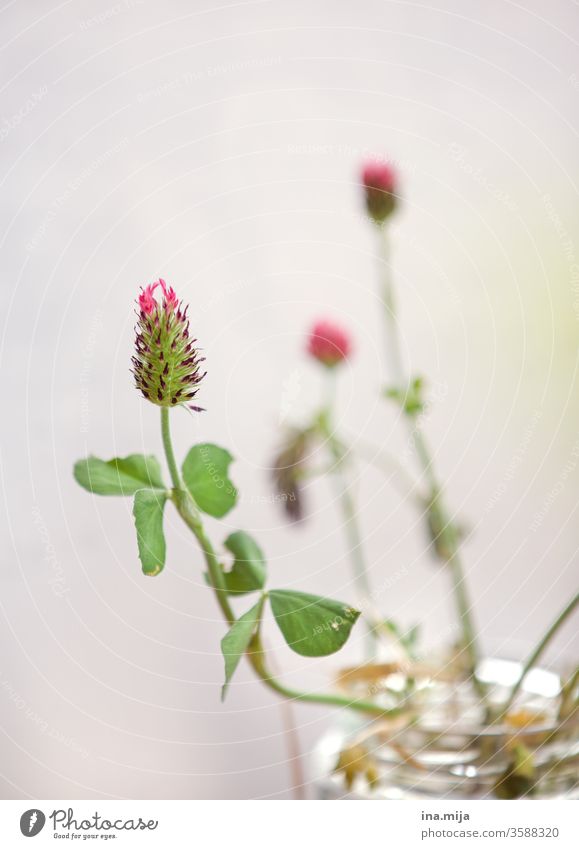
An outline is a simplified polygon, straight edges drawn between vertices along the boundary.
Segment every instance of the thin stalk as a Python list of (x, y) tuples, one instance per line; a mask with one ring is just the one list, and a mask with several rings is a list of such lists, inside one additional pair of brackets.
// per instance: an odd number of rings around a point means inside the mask
[[(174, 489), (171, 498), (179, 514), (194, 535), (203, 553), (208, 572), (210, 582), (225, 620), (230, 627), (236, 620), (225, 585), (223, 570), (212, 544), (204, 529), (199, 511), (192, 497), (185, 488), (181, 480), (175, 459), (170, 432), (168, 408), (161, 408), (161, 418), (162, 440)], [(401, 715), (403, 708), (385, 709), (374, 703), (364, 700), (353, 700), (337, 694), (306, 693), (289, 688), (278, 681), (268, 669), (260, 635), (256, 632), (246, 653), (251, 666), (266, 686), (285, 698), (305, 702), (353, 709), (374, 716), (383, 717)]]
[(326, 405), (320, 417), (321, 430), (333, 461), (332, 475), (336, 482), (347, 542), (348, 553), (352, 567), (352, 574), (359, 602), (363, 610), (367, 632), (366, 639), (366, 652), (368, 660), (376, 659), (377, 630), (380, 626), (379, 618), (372, 612), (372, 592), (363, 545), (357, 507), (351, 490), (351, 486), (343, 469), (345, 450), (335, 434), (333, 423), (333, 413), (335, 401), (335, 378), (333, 369), (327, 369), (326, 392)]
[(557, 632), (579, 604), (579, 592), (574, 597), (558, 615), (526, 661), (518, 678), (511, 690), (500, 715), (502, 717), (508, 712), (520, 690), (526, 676), (529, 672), (536, 664)]
[(389, 480), (398, 490), (401, 496), (405, 498), (410, 498), (420, 509), (424, 509), (429, 500), (418, 489), (418, 484), (396, 458), (364, 440), (358, 438), (352, 448), (352, 452), (389, 476)]
[(161, 407), (161, 429), (163, 445), (173, 487), (177, 490), (182, 489), (180, 477), (173, 449), (170, 432), (169, 407)]
[(396, 304), (391, 269), (389, 246), (386, 227), (384, 225), (379, 227), (379, 278), (381, 282), (381, 299), (384, 306), (385, 316), (388, 329), (386, 336), (387, 359), (392, 373), (392, 378), (397, 386), (404, 387), (404, 371), (400, 344), (398, 334)]
[[(387, 355), (392, 378), (397, 388), (404, 389), (407, 385), (407, 378), (404, 373), (389, 256), (386, 228), (382, 225), (379, 229), (379, 245), (381, 294), (385, 310)], [(480, 658), (477, 642), (476, 633), (471, 613), (472, 607), (468, 597), (463, 567), (458, 550), (456, 534), (450, 534), (451, 542), (451, 551), (448, 561), (451, 573), (453, 592), (459, 620), (462, 630), (464, 646), (468, 658), (473, 684), (479, 697), (485, 698), (485, 688), (475, 675)], [(419, 424), (415, 417), (406, 416), (411, 437), (415, 446), (418, 458), (431, 491), (431, 496), (437, 498), (437, 505), (443, 516), (448, 516), (441, 495), (441, 487), (436, 477), (430, 452)]]
[(362, 546), (362, 540), (358, 517), (358, 511), (347, 482), (344, 478), (340, 486), (341, 490), (340, 496), (345, 525), (345, 529), (349, 542), (350, 553), (353, 569), (353, 576), (361, 598), (367, 606), (371, 604), (372, 592), (368, 576), (367, 565)]
[(332, 466), (330, 470), (338, 481), (337, 489), (344, 521), (343, 523), (347, 539), (348, 551), (352, 565), (352, 573), (358, 597), (362, 607), (367, 629), (366, 654), (369, 662), (376, 660), (378, 642), (381, 636), (392, 644), (401, 662), (407, 662), (410, 658), (406, 647), (388, 631), (373, 601), (373, 594), (365, 556), (357, 506), (351, 490), (351, 485), (343, 469), (346, 457), (350, 452), (337, 437), (333, 425), (333, 411), (335, 395), (334, 373), (330, 370), (326, 384), (326, 406), (321, 413), (318, 420), (319, 427), (329, 449), (332, 460)]
[(567, 681), (562, 684), (561, 695), (561, 699), (558, 712), (558, 719), (564, 721), (568, 718), (569, 714), (573, 714), (577, 704), (577, 697), (576, 690), (579, 683), (579, 667), (577, 667), (571, 677)]
[(248, 653), (252, 666), (262, 680), (268, 687), (286, 698), (298, 700), (302, 702), (327, 705), (352, 709), (374, 716), (385, 717), (391, 717), (398, 716), (404, 713), (404, 708), (385, 709), (374, 703), (363, 700), (354, 700), (335, 694), (307, 693), (299, 692), (285, 686), (272, 677), (266, 666), (265, 653), (259, 635), (255, 635), (251, 644)]
[(473, 679), (473, 683), (478, 695), (484, 700), (486, 694), (486, 689), (475, 673), (479, 660), (477, 641), (472, 618), (470, 613), (471, 608), (467, 593), (463, 568), (459, 554), (456, 549), (447, 562), (450, 569), (453, 592), (455, 602), (462, 628), (463, 641)]

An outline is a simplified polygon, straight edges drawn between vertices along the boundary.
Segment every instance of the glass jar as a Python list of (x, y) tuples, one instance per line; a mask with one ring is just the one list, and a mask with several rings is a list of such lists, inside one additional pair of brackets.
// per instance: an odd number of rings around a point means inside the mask
[[(483, 710), (473, 697), (471, 688), (466, 684), (431, 681), (420, 689), (412, 722), (367, 722), (352, 713), (342, 715), (338, 725), (328, 731), (317, 747), (313, 764), (316, 797), (322, 799), (373, 799), (400, 800), (514, 798), (579, 798), (579, 746), (577, 709), (562, 719), (560, 715), (561, 683), (558, 674), (542, 669), (534, 669), (527, 676), (519, 698), (504, 722), (485, 725)], [(489, 704), (501, 705), (521, 670), (521, 664), (503, 660), (485, 660), (478, 675), (487, 686)], [(343, 755), (340, 770), (336, 771), (340, 752), (354, 752), (345, 771)]]

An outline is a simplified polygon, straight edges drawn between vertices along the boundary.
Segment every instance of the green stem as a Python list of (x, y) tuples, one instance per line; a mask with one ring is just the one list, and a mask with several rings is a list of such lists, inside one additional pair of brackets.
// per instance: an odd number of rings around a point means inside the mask
[(319, 704), (352, 709), (377, 717), (392, 717), (400, 715), (404, 712), (403, 708), (384, 709), (375, 703), (363, 700), (352, 700), (346, 697), (335, 694), (307, 693), (299, 692), (287, 687), (272, 677), (267, 668), (265, 660), (265, 653), (259, 635), (255, 635), (248, 651), (248, 655), (254, 669), (263, 682), (271, 689), (283, 697), (307, 703)]
[(395, 297), (391, 269), (389, 247), (387, 237), (387, 231), (385, 225), (380, 225), (379, 230), (379, 278), (381, 282), (381, 297), (384, 308), (387, 327), (386, 339), (387, 357), (392, 373), (392, 377), (398, 387), (404, 387), (404, 371), (398, 333)]
[(505, 715), (512, 705), (522, 685), (527, 674), (536, 664), (559, 629), (579, 604), (579, 593), (577, 593), (564, 609), (561, 611), (528, 658), (516, 682), (512, 688), (500, 715), (501, 717)]
[(335, 397), (335, 387), (333, 369), (328, 369), (326, 385), (327, 393), (326, 406), (319, 418), (321, 430), (334, 464), (332, 471), (337, 484), (337, 490), (341, 507), (349, 557), (352, 565), (352, 573), (358, 597), (364, 612), (364, 617), (367, 630), (366, 653), (370, 661), (376, 657), (377, 630), (380, 626), (379, 620), (372, 611), (372, 591), (369, 579), (357, 509), (349, 482), (343, 469), (346, 451), (335, 435), (333, 423), (333, 413)]
[(161, 407), (161, 429), (163, 445), (172, 483), (176, 491), (182, 489), (181, 481), (173, 449), (170, 432), (169, 411), (169, 407)]
[(479, 655), (476, 636), (471, 615), (471, 608), (466, 589), (465, 578), (461, 560), (456, 549), (447, 562), (450, 569), (454, 598), (462, 628), (463, 642), (473, 679), (473, 683), (479, 697), (484, 698), (486, 694), (486, 689), (475, 674), (479, 660)]
[[(448, 561), (451, 573), (453, 592), (459, 620), (462, 630), (464, 647), (468, 657), (471, 676), (478, 695), (484, 699), (485, 689), (475, 674), (480, 659), (474, 625), (471, 613), (472, 607), (469, 601), (463, 568), (458, 549), (457, 535), (451, 532), (448, 536), (451, 548)], [(397, 388), (406, 389), (407, 380), (404, 373), (390, 266), (386, 229), (383, 225), (379, 231), (380, 273), (382, 284), (382, 299), (384, 304), (387, 329), (386, 340), (388, 358), (392, 377)], [(431, 497), (436, 498), (437, 506), (446, 524), (448, 515), (441, 496), (441, 487), (435, 474), (432, 459), (426, 441), (419, 424), (415, 417), (406, 416), (412, 439), (422, 468), (431, 491)]]
[(186, 492), (182, 490), (175, 501), (177, 509), (181, 517), (193, 533), (202, 551), (208, 570), (209, 579), (224, 617), (230, 627), (235, 622), (236, 618), (229, 601), (229, 595), (227, 591), (222, 568), (211, 542), (205, 531), (197, 508), (191, 496)]
[(340, 485), (340, 495), (347, 537), (353, 568), (353, 576), (361, 597), (366, 604), (371, 604), (372, 592), (368, 576), (367, 566), (362, 547), (362, 540), (357, 509), (349, 487), (344, 477)]
[(423, 510), (428, 501), (424, 494), (418, 491), (418, 484), (401, 464), (392, 456), (366, 441), (358, 438), (352, 450), (357, 455), (387, 475), (392, 484), (397, 487), (401, 496), (414, 501), (417, 507)]
[[(210, 582), (225, 620), (231, 626), (236, 620), (225, 585), (223, 570), (212, 544), (204, 529), (199, 511), (192, 497), (183, 486), (175, 459), (170, 432), (168, 408), (161, 408), (162, 440), (173, 486), (172, 500), (179, 514), (194, 535), (202, 550), (207, 567)], [(289, 688), (278, 681), (270, 672), (266, 663), (266, 658), (259, 634), (256, 634), (246, 654), (254, 670), (266, 686), (285, 698), (305, 702), (353, 709), (376, 717), (396, 716), (403, 712), (403, 708), (385, 709), (372, 702), (361, 700), (354, 700), (335, 694), (306, 693)]]
[(561, 693), (561, 697), (558, 714), (558, 719), (563, 720), (567, 719), (569, 715), (574, 713), (574, 710), (577, 706), (577, 697), (576, 690), (579, 684), (579, 667), (577, 667), (571, 677), (567, 681), (562, 683)]

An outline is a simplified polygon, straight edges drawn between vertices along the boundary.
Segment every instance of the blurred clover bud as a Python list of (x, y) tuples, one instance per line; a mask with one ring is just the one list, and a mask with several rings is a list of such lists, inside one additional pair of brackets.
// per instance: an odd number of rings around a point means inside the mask
[(312, 327), (308, 341), (308, 353), (328, 368), (332, 368), (347, 358), (351, 350), (351, 342), (348, 334), (335, 324), (326, 320), (320, 320)]
[(362, 173), (362, 180), (365, 192), (366, 207), (370, 216), (378, 225), (382, 225), (393, 212), (397, 206), (398, 200), (396, 193), (397, 181), (397, 174), (393, 167), (387, 163), (382, 162), (370, 161), (363, 166)]
[(311, 434), (309, 429), (304, 430), (294, 429), (289, 432), (284, 443), (273, 461), (273, 476), (276, 488), (277, 501), (281, 502), (288, 517), (291, 521), (300, 521), (303, 517), (303, 500), (301, 483), (306, 474), (306, 456)]
[[(132, 359), (136, 387), (146, 399), (161, 407), (170, 407), (189, 402), (197, 395), (198, 386), (206, 373), (199, 370), (203, 360), (195, 346), (197, 340), (189, 338), (189, 322), (186, 309), (178, 299), (173, 289), (161, 279), (142, 288), (137, 303), (138, 307), (135, 345), (137, 354)], [(160, 288), (163, 296), (160, 303), (155, 297), (155, 291)], [(203, 409), (193, 405), (188, 406), (197, 411)]]

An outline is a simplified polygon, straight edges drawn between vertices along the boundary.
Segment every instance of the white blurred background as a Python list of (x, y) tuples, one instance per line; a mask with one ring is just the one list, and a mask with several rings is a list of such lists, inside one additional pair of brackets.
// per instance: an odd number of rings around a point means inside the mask
[[(438, 399), (425, 424), (451, 503), (473, 532), (464, 551), (485, 649), (506, 656), (521, 656), (569, 597), (577, 582), (579, 237), (577, 233), (578, 3), (477, 2), (301, 1), (228, 2), (77, 1), (6, 3), (0, 12), (2, 72), (1, 117), (2, 417), (2, 567), (0, 573), (0, 788), (3, 798), (293, 798), (281, 705), (242, 666), (225, 705), (220, 704), (223, 624), (203, 579), (201, 558), (177, 519), (167, 510), (168, 564), (158, 579), (143, 578), (137, 558), (130, 500), (98, 499), (79, 489), (71, 478), (72, 461), (91, 452), (102, 457), (160, 450), (158, 411), (138, 396), (129, 376), (134, 299), (141, 285), (163, 275), (191, 305), (194, 330), (206, 352), (209, 373), (198, 398), (207, 413), (173, 415), (174, 437), (181, 455), (196, 441), (215, 440), (236, 454), (232, 475), (242, 491), (240, 506), (221, 523), (208, 522), (216, 544), (238, 526), (254, 532), (268, 555), (271, 582), (354, 601), (340, 519), (328, 480), (308, 486), (310, 521), (290, 528), (273, 500), (268, 468), (282, 422), (301, 421), (319, 400), (320, 374), (302, 352), (311, 321), (327, 315), (351, 330), (356, 350), (339, 381), (341, 430), (400, 451), (406, 443), (396, 409), (377, 399), (385, 380), (372, 227), (365, 221), (358, 181), (359, 163), (374, 153), (397, 163), (403, 202), (392, 227), (393, 259), (408, 368), (427, 375)], [(435, 647), (453, 634), (447, 578), (428, 553), (422, 525), (377, 472), (363, 468), (358, 493), (368, 556), (383, 613), (406, 626), (424, 620), (425, 647)], [(340, 659), (308, 660), (289, 652), (272, 626), (269, 640), (285, 680), (314, 689), (329, 685), (338, 665), (361, 658), (363, 630), (358, 628)], [(303, 758), (335, 717), (331, 710), (295, 707)], [(576, 623), (568, 624), (550, 653), (553, 664), (572, 657)]]

